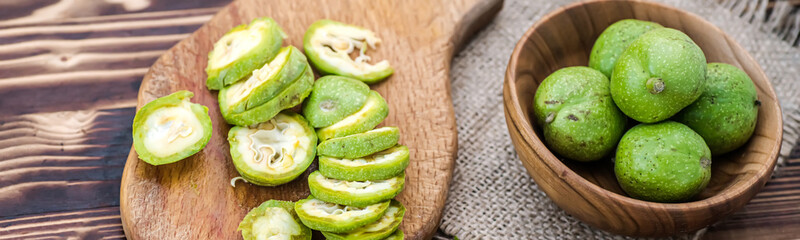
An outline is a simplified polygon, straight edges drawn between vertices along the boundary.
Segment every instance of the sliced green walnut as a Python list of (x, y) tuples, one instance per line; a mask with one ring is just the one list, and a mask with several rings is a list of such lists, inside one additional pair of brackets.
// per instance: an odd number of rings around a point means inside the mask
[(242, 236), (244, 240), (309, 240), (313, 237), (310, 229), (302, 224), (294, 209), (294, 202), (274, 200), (270, 200), (263, 203), (258, 207), (250, 211), (244, 218), (239, 225), (238, 230), (242, 232)]
[(282, 48), (275, 58), (258, 69), (254, 70), (252, 75), (246, 80), (238, 82), (228, 87), (225, 92), (228, 105), (228, 112), (242, 112), (259, 106), (267, 102), (272, 99), (302, 76), (308, 65), (306, 58), (299, 50), (292, 46)]
[(206, 68), (206, 72), (208, 76), (206, 84), (209, 89), (213, 90), (217, 90), (234, 83), (242, 79), (258, 68), (262, 66), (276, 56), (286, 35), (275, 21), (270, 18), (259, 18), (254, 20), (248, 25), (240, 25), (232, 29), (216, 42), (213, 49), (208, 55), (208, 64)]
[(235, 168), (246, 181), (260, 186), (276, 186), (291, 181), (303, 173), (313, 161), (315, 154), (315, 146), (317, 139), (304, 117), (290, 111), (284, 111), (268, 121), (248, 127), (234, 126), (229, 132), (228, 140), (230, 144), (231, 154)]
[(351, 231), (344, 233), (338, 233), (323, 231), (322, 234), (329, 240), (380, 240), (390, 236), (396, 231), (401, 223), (405, 213), (405, 209), (399, 201), (391, 200), (391, 204), (384, 214), (379, 220)]
[[(314, 67), (324, 74), (340, 75), (354, 78), (369, 84), (377, 83), (389, 76), (393, 73), (393, 69), (387, 60), (383, 60), (375, 64), (369, 64), (371, 58), (365, 54), (368, 48), (376, 49), (376, 47), (381, 41), (372, 31), (356, 26), (330, 20), (319, 20), (311, 25), (305, 34), (304, 39), (304, 49)], [(354, 51), (358, 51), (358, 57), (351, 59), (350, 54)]]
[(326, 177), (349, 181), (371, 181), (391, 178), (402, 174), (409, 163), (409, 151), (407, 147), (402, 145), (398, 145), (386, 150), (361, 158), (351, 159), (337, 158), (322, 156), (319, 159), (319, 172)]
[(331, 203), (309, 197), (309, 199), (305, 199), (298, 201), (295, 205), (295, 210), (303, 223), (310, 228), (315, 230), (331, 232), (348, 232), (376, 221), (381, 218), (390, 206), (390, 201), (387, 201), (359, 208)]
[(370, 94), (364, 106), (358, 111), (331, 125), (317, 130), (317, 135), (321, 140), (325, 140), (338, 137), (342, 137), (354, 134), (365, 132), (372, 129), (382, 122), (388, 115), (389, 111), (388, 105), (378, 92), (374, 91), (370, 91)]
[(404, 234), (402, 230), (399, 229), (394, 232), (394, 233), (387, 237), (382, 240), (403, 240), (404, 238)]
[(135, 116), (132, 127), (133, 133), (134, 148), (141, 160), (153, 165), (161, 165), (179, 161), (196, 153), (205, 147), (210, 138), (212, 130), (212, 123), (208, 113), (208, 108), (202, 105), (193, 103), (188, 100), (195, 95), (189, 91), (182, 90), (149, 102), (139, 110)]
[(383, 127), (362, 133), (350, 135), (345, 137), (334, 138), (327, 140), (321, 142), (317, 148), (318, 154), (322, 156), (341, 158), (347, 158), (351, 159), (364, 157), (387, 149), (396, 145), (399, 139), (399, 129), (395, 127)]
[(326, 202), (357, 207), (364, 207), (391, 199), (401, 192), (404, 186), (405, 174), (401, 174), (395, 177), (382, 180), (368, 181), (346, 181), (325, 177), (317, 171), (309, 175), (308, 180), (310, 190), (312, 195), (316, 198)]
[(288, 109), (300, 104), (311, 92), (314, 78), (311, 68), (307, 66), (303, 75), (297, 80), (270, 100), (260, 105), (239, 113), (228, 111), (230, 105), (227, 98), (227, 91), (231, 88), (223, 88), (219, 94), (219, 98), (220, 110), (224, 118), (228, 123), (239, 126), (248, 126), (266, 121), (272, 118), (284, 109)]
[(338, 76), (325, 76), (318, 79), (314, 84), (313, 91), (303, 109), (304, 116), (306, 116), (313, 127), (317, 128), (326, 127), (337, 122), (358, 111), (364, 106), (370, 94), (369, 86), (357, 80), (351, 78)]

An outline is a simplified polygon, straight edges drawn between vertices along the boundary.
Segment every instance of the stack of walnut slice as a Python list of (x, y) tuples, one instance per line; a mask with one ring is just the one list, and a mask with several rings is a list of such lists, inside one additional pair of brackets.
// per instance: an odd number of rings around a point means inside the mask
[[(311, 239), (310, 229), (320, 230), (327, 239), (403, 239), (403, 233), (398, 229), (405, 212), (404, 206), (393, 198), (403, 190), (405, 177), (404, 172), (409, 163), (409, 149), (398, 144), (399, 131), (395, 126), (375, 129), (388, 115), (388, 106), (380, 94), (369, 89), (367, 84), (381, 81), (394, 72), (386, 60), (373, 65), (368, 63), (367, 48), (373, 47), (381, 41), (371, 31), (358, 27), (323, 19), (311, 25), (304, 38), (304, 54), (294, 46), (281, 47), (285, 34), (274, 20), (260, 17), (247, 25), (236, 26), (217, 42), (209, 56), (207, 88), (218, 91), (220, 111), (227, 122), (234, 125), (228, 135), (232, 160), (241, 177), (233, 178), (232, 185), (237, 178), (260, 186), (277, 186), (291, 181), (307, 170), (316, 155), (319, 155), (319, 171), (312, 173), (308, 179), (312, 195), (295, 203), (270, 199), (249, 212), (238, 226), (244, 239), (284, 238), (297, 239)], [(312, 66), (319, 72), (328, 75), (314, 81)], [(287, 110), (302, 103), (303, 115)], [(354, 60), (348, 55), (359, 48), (359, 58)]]
[(317, 80), (311, 95), (302, 110), (312, 126), (317, 128), (317, 135), (321, 142), (316, 149), (319, 160), (319, 170), (310, 174), (308, 179), (311, 195), (308, 199), (298, 201), (295, 205), (295, 209), (302, 222), (311, 229), (319, 230), (329, 239), (383, 239), (396, 231), (402, 220), (405, 209), (394, 197), (403, 190), (405, 176), (404, 171), (409, 162), (409, 151), (407, 147), (397, 144), (399, 137), (399, 130), (395, 127), (374, 128), (381, 123), (388, 114), (388, 105), (378, 92), (370, 90), (363, 82), (351, 78), (338, 76), (326, 76)]

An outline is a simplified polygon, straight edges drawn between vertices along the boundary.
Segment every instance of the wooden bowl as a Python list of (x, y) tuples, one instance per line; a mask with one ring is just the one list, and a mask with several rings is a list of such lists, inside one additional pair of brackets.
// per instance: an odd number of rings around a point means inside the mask
[[(779, 152), (782, 135), (782, 122), (781, 111), (772, 86), (759, 65), (740, 45), (714, 25), (693, 14), (660, 4), (641, 1), (606, 0), (575, 3), (555, 11), (544, 17), (528, 30), (517, 44), (508, 64), (504, 85), (504, 105), (506, 120), (511, 138), (521, 161), (540, 188), (558, 205), (573, 216), (595, 227), (618, 234), (637, 236), (662, 236), (695, 231), (715, 222), (744, 206), (763, 186), (770, 177)], [(703, 50), (709, 62), (723, 62), (742, 68), (755, 83), (761, 105), (754, 134), (748, 143), (734, 152), (713, 158), (711, 179), (708, 187), (691, 202), (672, 204), (643, 201), (628, 197), (620, 188), (613, 172), (613, 164), (609, 159), (587, 164), (558, 158), (542, 143), (542, 130), (533, 124), (532, 101), (538, 85), (552, 72), (568, 66), (586, 66), (591, 49), (596, 39), (605, 28), (616, 21), (628, 18), (653, 21), (682, 31), (691, 37)]]

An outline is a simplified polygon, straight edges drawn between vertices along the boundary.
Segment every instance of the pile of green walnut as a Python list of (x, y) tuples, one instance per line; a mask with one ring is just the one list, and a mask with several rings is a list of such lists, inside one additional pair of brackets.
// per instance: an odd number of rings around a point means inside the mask
[[(660, 202), (687, 202), (706, 188), (711, 176), (711, 157), (728, 153), (745, 144), (754, 132), (760, 103), (753, 83), (746, 73), (734, 66), (723, 63), (707, 63), (703, 52), (690, 37), (679, 31), (651, 22), (628, 19), (611, 24), (597, 39), (591, 52), (588, 67), (568, 67), (555, 71), (539, 85), (534, 97), (535, 122), (542, 127), (544, 139), (549, 149), (568, 159), (585, 162), (599, 160), (613, 155), (615, 175), (622, 189), (630, 196), (638, 199)], [(638, 122), (637, 126), (627, 129), (628, 117)]]
[[(217, 41), (208, 56), (206, 87), (210, 90), (219, 90), (218, 97), (220, 111), (226, 122), (233, 125), (228, 134), (232, 163), (241, 176), (231, 180), (231, 186), (238, 180), (261, 186), (276, 186), (292, 181), (306, 171), (315, 158), (319, 155), (319, 170), (310, 174), (308, 180), (311, 196), (297, 202), (270, 200), (251, 210), (240, 223), (239, 229), (245, 239), (311, 239), (311, 229), (318, 230), (328, 239), (403, 239), (403, 233), (398, 229), (406, 209), (394, 197), (404, 189), (405, 169), (409, 163), (409, 148), (398, 144), (399, 130), (395, 127), (375, 128), (389, 115), (388, 105), (382, 96), (367, 85), (379, 82), (391, 75), (394, 71), (386, 60), (370, 65), (366, 50), (377, 47), (381, 40), (370, 30), (329, 20), (321, 20), (311, 24), (304, 37), (304, 53), (292, 46), (282, 47), (286, 34), (272, 18), (260, 18), (232, 29)], [(154, 166), (177, 162), (202, 150), (209, 141), (212, 129), (207, 107), (188, 101), (194, 94), (188, 91), (179, 91), (148, 103), (136, 114), (133, 126), (134, 147), (140, 159)], [(315, 80), (312, 67), (325, 76)], [(290, 110), (303, 104), (302, 115)], [(359, 54), (354, 59), (349, 56), (355, 51)]]

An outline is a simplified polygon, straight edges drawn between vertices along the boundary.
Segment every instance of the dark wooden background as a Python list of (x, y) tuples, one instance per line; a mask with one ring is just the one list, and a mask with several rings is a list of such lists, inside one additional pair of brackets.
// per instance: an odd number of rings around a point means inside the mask
[[(122, 170), (131, 145), (131, 125), (135, 110), (138, 88), (147, 69), (162, 53), (197, 29), (229, 1), (203, 0), (172, 1), (168, 0), (75, 0), (1, 0), (0, 5), (0, 239), (116, 239), (124, 237), (119, 215), (119, 189)], [(712, 227), (705, 236), (712, 239), (753, 238), (768, 239), (800, 237), (800, 151), (796, 148), (787, 164), (756, 198), (742, 210)]]

